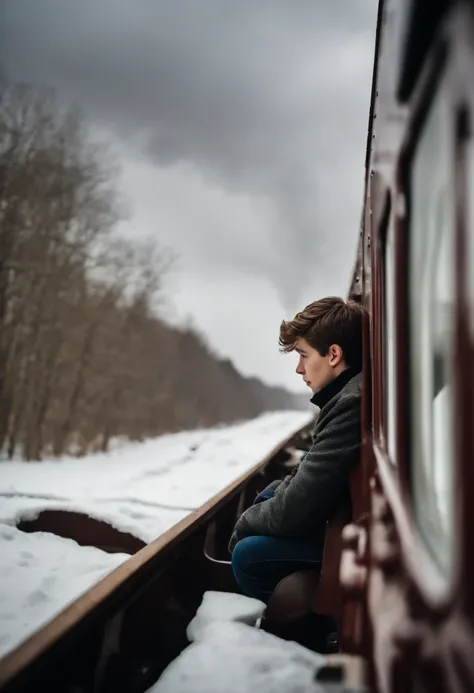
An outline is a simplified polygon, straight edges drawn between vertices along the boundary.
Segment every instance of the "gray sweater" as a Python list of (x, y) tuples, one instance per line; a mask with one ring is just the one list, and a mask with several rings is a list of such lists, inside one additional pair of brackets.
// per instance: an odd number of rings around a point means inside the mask
[(278, 537), (303, 537), (323, 535), (326, 522), (348, 490), (350, 473), (358, 463), (360, 451), (361, 432), (360, 413), (361, 387), (361, 374), (357, 373), (322, 406), (312, 435), (313, 441), (311, 449), (305, 455), (297, 468), (281, 482), (271, 484), (269, 488), (275, 488), (274, 496), (247, 509), (237, 521), (229, 546), (231, 551), (237, 542), (246, 536), (263, 535)]

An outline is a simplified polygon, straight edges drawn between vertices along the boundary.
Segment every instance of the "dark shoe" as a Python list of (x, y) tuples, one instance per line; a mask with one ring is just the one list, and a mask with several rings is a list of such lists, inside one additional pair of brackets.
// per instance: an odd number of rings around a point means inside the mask
[(328, 654), (338, 652), (337, 631), (337, 624), (334, 618), (313, 613), (309, 613), (296, 621), (289, 623), (282, 623), (270, 622), (264, 618), (261, 623), (261, 629), (285, 640), (294, 641), (310, 650), (324, 654)]

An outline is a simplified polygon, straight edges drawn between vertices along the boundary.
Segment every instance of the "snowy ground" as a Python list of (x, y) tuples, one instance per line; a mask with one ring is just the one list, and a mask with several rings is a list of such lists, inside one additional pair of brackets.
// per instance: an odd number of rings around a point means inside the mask
[(310, 420), (309, 412), (283, 412), (264, 415), (252, 421), (233, 426), (168, 435), (139, 444), (126, 444), (106, 454), (98, 454), (80, 459), (66, 459), (36, 463), (0, 462), (0, 657), (13, 648), (28, 635), (48, 621), (67, 604), (128, 558), (127, 554), (109, 554), (94, 548), (78, 546), (74, 541), (43, 533), (25, 534), (15, 528), (19, 521), (36, 517), (42, 509), (66, 509), (78, 511), (102, 520), (149, 543), (203, 503), (253, 465), (281, 440)]
[[(324, 663), (323, 657), (295, 643), (282, 640), (253, 626), (265, 607), (262, 602), (240, 595), (212, 592), (206, 592), (202, 603), (186, 631), (191, 644), (166, 669), (156, 684), (149, 689), (149, 693), (214, 693), (247, 693), (252, 690), (261, 693), (301, 693), (306, 690), (315, 693), (326, 693), (329, 689), (314, 682), (315, 673)], [(331, 691), (342, 693), (342, 686), (331, 687)], [(344, 690), (349, 693), (349, 689), (344, 686)]]

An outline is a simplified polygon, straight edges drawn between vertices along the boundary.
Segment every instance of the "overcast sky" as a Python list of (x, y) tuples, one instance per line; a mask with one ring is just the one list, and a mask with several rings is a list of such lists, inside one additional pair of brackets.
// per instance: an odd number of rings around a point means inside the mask
[(63, 98), (78, 100), (93, 126), (110, 138), (121, 162), (121, 183), (132, 216), (120, 230), (136, 238), (153, 235), (177, 253), (179, 260), (167, 284), (173, 307), (181, 319), (191, 318), (218, 352), (231, 357), (241, 371), (300, 391), (303, 387), (294, 373), (296, 358), (278, 354), (278, 325), (313, 300), (326, 294), (346, 294), (355, 253), (361, 209), (364, 158), (376, 17), (377, 0), (3, 0), (0, 27), (0, 61), (11, 78), (53, 84)]

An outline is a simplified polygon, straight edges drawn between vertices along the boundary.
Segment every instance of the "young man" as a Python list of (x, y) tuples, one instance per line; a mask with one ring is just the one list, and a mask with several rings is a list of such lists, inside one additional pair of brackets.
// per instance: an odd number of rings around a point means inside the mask
[(332, 296), (311, 303), (292, 320), (281, 324), (279, 342), (283, 352), (295, 351), (300, 355), (296, 371), (314, 394), (310, 401), (321, 409), (314, 431), (312, 447), (295, 470), (282, 481), (274, 482), (257, 497), (255, 504), (246, 510), (237, 522), (229, 546), (234, 574), (243, 592), (266, 602), (281, 579), (298, 570), (319, 568), (321, 564), (326, 522), (348, 490), (349, 475), (359, 460), (360, 436), (360, 385), (362, 362), (362, 319), (364, 310), (361, 305)]

